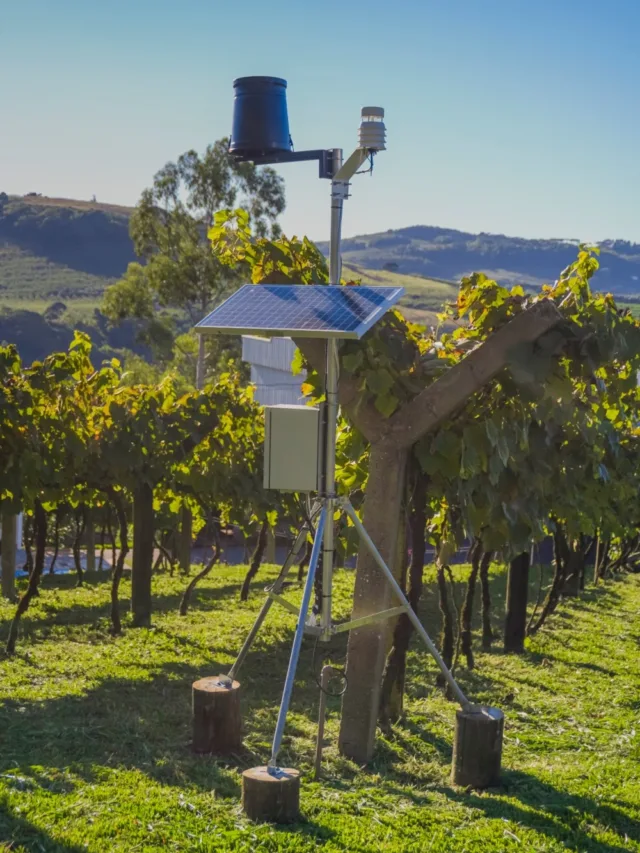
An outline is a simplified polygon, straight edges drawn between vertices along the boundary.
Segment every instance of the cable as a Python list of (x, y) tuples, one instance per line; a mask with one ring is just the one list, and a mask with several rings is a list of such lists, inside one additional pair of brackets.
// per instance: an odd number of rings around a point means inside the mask
[(332, 670), (341, 678), (344, 683), (342, 688), (339, 692), (334, 692), (324, 688), (317, 673), (317, 665), (316, 667), (319, 636), (316, 636), (316, 640), (314, 646), (312, 665), (312, 670), (315, 682), (322, 692), (329, 697), (338, 698), (342, 696), (346, 691), (348, 684), (348, 682), (344, 668), (341, 668), (331, 665)]
[(369, 168), (355, 172), (356, 175), (363, 174), (372, 174), (373, 170), (373, 163), (375, 151), (371, 150), (369, 153)]

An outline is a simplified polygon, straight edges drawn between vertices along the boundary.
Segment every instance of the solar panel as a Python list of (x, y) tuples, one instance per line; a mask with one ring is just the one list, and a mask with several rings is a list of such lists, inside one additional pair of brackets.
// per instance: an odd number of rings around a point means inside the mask
[(325, 338), (333, 337), (359, 339), (403, 296), (404, 287), (339, 286), (333, 285), (244, 285), (198, 324), (195, 329), (202, 334), (226, 333)]

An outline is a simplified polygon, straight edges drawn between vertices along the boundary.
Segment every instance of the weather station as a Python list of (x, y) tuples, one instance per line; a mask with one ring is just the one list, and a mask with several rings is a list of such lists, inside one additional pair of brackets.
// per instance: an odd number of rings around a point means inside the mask
[[(244, 285), (195, 327), (200, 335), (232, 334), (322, 339), (326, 346), (325, 401), (319, 406), (265, 406), (265, 488), (311, 494), (309, 516), (298, 535), (229, 673), (198, 681), (194, 686), (194, 711), (202, 705), (209, 726), (218, 727), (225, 742), (235, 747), (241, 742), (238, 672), (273, 603), (297, 614), (297, 622), (268, 764), (243, 772), (243, 807), (249, 818), (282, 821), (296, 820), (299, 810), (300, 771), (280, 766), (279, 756), (303, 638), (306, 633), (325, 643), (339, 633), (406, 614), (443, 674), (447, 684), (465, 712), (474, 712), (477, 708), (466, 698), (350, 502), (336, 493), (335, 473), (340, 341), (361, 339), (405, 293), (402, 287), (341, 286), (341, 240), (343, 203), (349, 196), (350, 181), (362, 166), (385, 148), (384, 110), (378, 106), (362, 108), (358, 145), (345, 162), (342, 149), (294, 151), (289, 129), (285, 80), (273, 77), (246, 77), (235, 80), (233, 124), (229, 152), (236, 160), (267, 164), (317, 160), (320, 178), (331, 180), (329, 285)], [(336, 512), (345, 513), (390, 586), (397, 602), (394, 606), (350, 621), (335, 622), (332, 615), (332, 589), (334, 566), (334, 519)], [(283, 595), (286, 577), (310, 534), (314, 544), (299, 608)], [(321, 757), (326, 685), (323, 671), (316, 769)], [(309, 613), (317, 570), (321, 572), (321, 606), (318, 613)], [(498, 731), (501, 744), (502, 715), (496, 710)]]

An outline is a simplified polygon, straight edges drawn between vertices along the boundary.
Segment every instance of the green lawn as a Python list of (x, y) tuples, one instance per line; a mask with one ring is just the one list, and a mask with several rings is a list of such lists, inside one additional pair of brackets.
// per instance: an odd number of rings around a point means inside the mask
[[(231, 763), (190, 754), (190, 685), (196, 678), (227, 670), (262, 600), (257, 586), (246, 605), (237, 601), (243, 567), (221, 567), (202, 587), (187, 618), (178, 616), (177, 605), (185, 580), (161, 575), (154, 580), (157, 608), (153, 630), (128, 630), (118, 639), (110, 638), (107, 619), (108, 581), (95, 575), (84, 589), (73, 588), (73, 578), (47, 578), (41, 595), (26, 618), (16, 658), (0, 660), (0, 849), (15, 851), (290, 851), (394, 851), (398, 853), (503, 853), (517, 851), (640, 852), (640, 666), (640, 577), (627, 577), (564, 604), (522, 657), (478, 653), (475, 671), (459, 670), (463, 687), (473, 698), (500, 706), (506, 713), (503, 787), (482, 793), (454, 788), (449, 779), (455, 707), (434, 688), (435, 667), (421, 650), (410, 657), (408, 717), (388, 738), (380, 737), (375, 761), (367, 770), (358, 768), (337, 754), (338, 704), (332, 700), (327, 732), (326, 779), (320, 784), (311, 780), (318, 692), (311, 676), (313, 642), (305, 641), (281, 760), (304, 771), (301, 803), (305, 820), (288, 829), (248, 823), (239, 806), (241, 769), (266, 762), (293, 631), (294, 616), (282, 610), (271, 616), (242, 674), (247, 751)], [(433, 630), (438, 624), (434, 586), (426, 586), (424, 617)], [(352, 573), (341, 572), (337, 580), (339, 609), (346, 614)], [(493, 583), (497, 617), (503, 604), (504, 575), (497, 571)], [(4, 636), (13, 607), (0, 604)], [(333, 660), (342, 659), (344, 639), (332, 646)], [(273, 569), (262, 569), (261, 579), (273, 577)], [(123, 605), (131, 587), (123, 582)]]

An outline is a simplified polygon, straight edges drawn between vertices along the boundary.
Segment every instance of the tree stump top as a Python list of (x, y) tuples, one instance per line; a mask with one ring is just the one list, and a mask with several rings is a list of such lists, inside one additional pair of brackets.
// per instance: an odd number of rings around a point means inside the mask
[(489, 706), (476, 706), (473, 708), (468, 710), (460, 709), (457, 712), (457, 716), (471, 717), (476, 723), (488, 722), (498, 723), (497, 722), (504, 719), (504, 714), (500, 709)]
[(225, 692), (231, 690), (238, 690), (241, 684), (235, 680), (229, 682), (226, 676), (211, 676), (200, 679), (192, 684), (195, 691), (214, 693), (219, 692)]
[(276, 768), (272, 770), (267, 766), (259, 766), (243, 771), (243, 777), (261, 782), (268, 783), (281, 784), (288, 780), (297, 779), (300, 775), (300, 771), (290, 768)]

